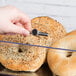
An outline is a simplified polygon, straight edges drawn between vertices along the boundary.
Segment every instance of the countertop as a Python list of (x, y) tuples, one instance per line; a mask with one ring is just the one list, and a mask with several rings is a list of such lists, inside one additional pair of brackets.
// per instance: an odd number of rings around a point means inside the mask
[(53, 76), (52, 73), (49, 68), (47, 64), (44, 64), (39, 70), (34, 73), (26, 72), (17, 72), (9, 70), (4, 67), (0, 64), (0, 76)]

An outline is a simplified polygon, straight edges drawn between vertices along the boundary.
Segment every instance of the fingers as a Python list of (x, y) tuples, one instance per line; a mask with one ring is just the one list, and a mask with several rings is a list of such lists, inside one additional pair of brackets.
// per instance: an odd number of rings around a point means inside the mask
[(14, 25), (15, 24), (9, 23), (9, 27), (6, 32), (9, 33), (9, 32), (13, 33), (17, 33), (22, 34), (26, 36), (29, 35), (30, 32), (22, 27)]
[(31, 25), (31, 21), (29, 17), (25, 14), (21, 12), (20, 13), (20, 23), (23, 24), (24, 28), (28, 30), (29, 31), (31, 31), (31, 27), (32, 29)]
[[(0, 28), (0, 32), (3, 33), (10, 33), (8, 32), (13, 33), (18, 33), (26, 35), (26, 36), (29, 35), (29, 34), (31, 30), (31, 21), (27, 15), (22, 12), (18, 9), (12, 6), (6, 6), (6, 8), (5, 6), (3, 10), (3, 7), (0, 12), (0, 18), (1, 16), (0, 23), (1, 21), (0, 26), (1, 24)], [(17, 26), (18, 23), (19, 26)], [(9, 12), (10, 12), (10, 13), (9, 14)], [(5, 28), (5, 29), (4, 30), (4, 28)]]
[[(31, 21), (29, 17), (27, 15), (17, 8), (13, 6), (9, 6), (11, 5), (7, 6), (6, 7), (6, 11), (8, 8), (8, 12), (10, 12), (8, 16), (11, 21), (13, 21), (17, 23), (18, 22), (19, 23), (20, 22), (24, 28), (28, 30), (29, 31), (31, 31)], [(11, 17), (9, 17), (9, 16), (10, 16)]]

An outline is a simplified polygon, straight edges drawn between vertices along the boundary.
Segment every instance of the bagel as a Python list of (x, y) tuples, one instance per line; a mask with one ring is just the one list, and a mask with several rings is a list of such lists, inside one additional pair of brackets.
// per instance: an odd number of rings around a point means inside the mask
[[(8, 43), (2, 43), (1, 41), (0, 46), (3, 46), (0, 49), (0, 63), (7, 68), (14, 71), (27, 71), (34, 72), (39, 69), (44, 62), (46, 58), (47, 49), (45, 48), (30, 46), (21, 45)], [(22, 43), (31, 44), (37, 45), (50, 46), (52, 43), (61, 38), (66, 34), (66, 32), (63, 26), (62, 25), (51, 18), (47, 17), (39, 17), (32, 19), (31, 24), (32, 22), (32, 29), (36, 29), (42, 32), (44, 32), (48, 33), (48, 36), (35, 36), (31, 34), (30, 35), (26, 37), (22, 35), (18, 34), (12, 35), (6, 34), (8, 35), (0, 35), (0, 40), (7, 41)]]
[[(66, 51), (55, 49), (49, 49), (48, 52), (47, 57), (47, 61), (50, 68), (55, 75), (60, 76), (76, 76), (76, 52), (75, 51), (71, 51), (65, 50)], [(75, 46), (76, 42), (76, 30), (74, 31), (73, 31), (67, 34), (66, 36), (59, 40), (54, 43), (53, 43), (52, 47), (58, 48), (62, 48), (67, 49), (76, 50), (76, 44)]]

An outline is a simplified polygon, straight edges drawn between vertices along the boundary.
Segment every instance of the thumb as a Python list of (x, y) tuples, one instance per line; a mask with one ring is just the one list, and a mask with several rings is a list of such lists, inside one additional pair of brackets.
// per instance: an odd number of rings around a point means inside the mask
[(22, 34), (27, 36), (28, 34), (29, 36), (29, 31), (24, 28), (11, 23), (10, 23), (8, 28), (6, 32), (15, 33), (17, 33)]

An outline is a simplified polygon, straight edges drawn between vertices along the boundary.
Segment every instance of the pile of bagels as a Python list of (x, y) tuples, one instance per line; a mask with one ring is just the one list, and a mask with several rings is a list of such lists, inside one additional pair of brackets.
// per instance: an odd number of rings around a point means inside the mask
[[(36, 72), (46, 61), (48, 64), (50, 69), (53, 73), (54, 75), (61, 76), (76, 76), (76, 52), (74, 51), (65, 50), (55, 49), (47, 48), (32, 46), (28, 46), (17, 44), (8, 43), (0, 42), (0, 62), (4, 67), (13, 71), (19, 71)], [(30, 35), (25, 37), (25, 36), (18, 34), (11, 35), (9, 34), (4, 35), (0, 34), (0, 40), (3, 41), (7, 41), (20, 43), (29, 44), (45, 46), (57, 48), (69, 49), (74, 50), (76, 49), (76, 30), (69, 33), (67, 33), (65, 28), (64, 28), (62, 24), (61, 24), (55, 20), (49, 17), (43, 16), (41, 17), (37, 17), (32, 19), (31, 22), (32, 26), (32, 30), (34, 29), (38, 29), (36, 30), (43, 32), (48, 33), (48, 36), (35, 36), (31, 34)]]

